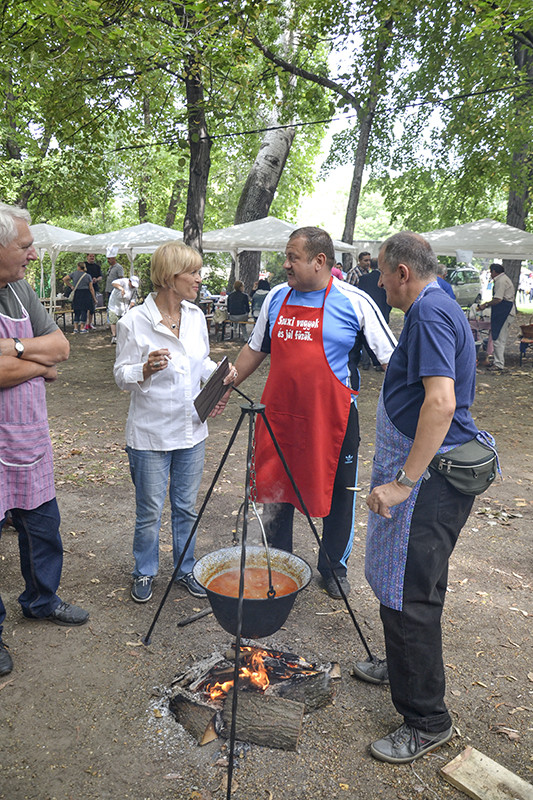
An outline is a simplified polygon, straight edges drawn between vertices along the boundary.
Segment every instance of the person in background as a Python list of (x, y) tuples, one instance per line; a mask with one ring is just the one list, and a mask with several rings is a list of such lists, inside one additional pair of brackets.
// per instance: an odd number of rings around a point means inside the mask
[[(59, 529), (60, 517), (54, 485), (52, 448), (48, 424), (45, 383), (57, 379), (57, 365), (69, 357), (68, 341), (24, 278), (29, 263), (38, 258), (29, 226), (31, 219), (26, 209), (1, 203), (0, 208), (0, 532), (8, 514), (18, 533), (21, 570), (26, 589), (18, 598), (24, 617), (34, 620), (45, 620), (67, 626), (83, 625), (90, 615), (79, 607), (62, 601), (57, 594), (62, 572), (63, 548)], [(0, 597), (0, 676), (12, 672), (12, 658), (2, 638), (6, 609)]]
[[(358, 288), (362, 291), (366, 292), (375, 302), (382, 314), (387, 324), (389, 323), (391, 307), (387, 303), (385, 290), (379, 285), (380, 275), (377, 263), (377, 259), (371, 259), (371, 268), (369, 272), (364, 272), (359, 279)], [(368, 370), (372, 361), (375, 371), (382, 372), (382, 366), (374, 354), (370, 349), (365, 339), (363, 339), (360, 365), (363, 370)]]
[(455, 294), (452, 287), (449, 282), (445, 280), (447, 273), (447, 266), (439, 262), (437, 265), (437, 281), (441, 289), (447, 293), (452, 299), (456, 299)]
[(108, 307), (108, 317), (112, 334), (111, 343), (116, 343), (116, 325), (119, 319), (131, 308), (136, 304), (139, 284), (139, 279), (137, 275), (133, 275), (128, 278), (119, 278), (112, 282), (113, 289), (110, 296)]
[(238, 279), (234, 284), (234, 290), (228, 295), (227, 304), (228, 317), (230, 321), (241, 323), (240, 327), (242, 338), (246, 338), (246, 323), (248, 320), (250, 312), (250, 302), (248, 296), (244, 291), (244, 284)]
[(217, 300), (213, 314), (214, 329), (215, 339), (218, 339), (218, 335), (223, 329), (223, 322), (228, 319), (227, 308), (227, 293), (226, 289), (222, 289), (219, 296), (218, 300)]
[(516, 314), (515, 297), (515, 290), (511, 279), (505, 274), (503, 266), (494, 262), (490, 267), (490, 272), (493, 283), (492, 300), (479, 304), (479, 310), (482, 311), (487, 308), (491, 308), (491, 334), (493, 342), (493, 353), (494, 357), (493, 364), (487, 365), (487, 370), (503, 372), (505, 368), (505, 348), (511, 323)]
[[(95, 294), (95, 303), (98, 304), (99, 282), (102, 278), (100, 263), (99, 265), (95, 258), (95, 254), (88, 253), (85, 264), (86, 270), (91, 277)], [(94, 330), (95, 326), (93, 325), (94, 315), (94, 309), (88, 311), (86, 330)]]
[(270, 285), (267, 279), (259, 279), (256, 290), (252, 294), (251, 305), (251, 309), (254, 320), (257, 320), (262, 305), (270, 289)]
[(354, 677), (372, 684), (390, 684), (392, 702), (404, 721), (399, 728), (371, 744), (370, 751), (376, 759), (396, 764), (409, 763), (451, 739), (454, 727), (444, 701), (445, 679), (442, 646), (441, 619), (447, 587), (448, 562), (460, 532), (469, 515), (475, 496), (461, 493), (429, 465), (436, 453), (471, 441), (479, 433), (469, 410), (475, 396), (475, 344), (461, 306), (438, 289), (437, 260), (427, 240), (407, 230), (387, 238), (379, 253), (380, 284), (386, 291), (388, 304), (405, 312), (405, 320), (400, 339), (387, 367), (377, 410), (375, 453), (372, 472), (364, 574), (379, 601), (385, 640), (386, 660), (373, 659), (354, 664)]
[(362, 275), (369, 272), (371, 267), (371, 254), (367, 251), (363, 251), (358, 254), (358, 263), (351, 268), (347, 273), (345, 279), (350, 284), (356, 286), (358, 285), (359, 279)]
[(95, 307), (95, 294), (91, 277), (86, 271), (84, 262), (78, 262), (76, 271), (67, 276), (67, 285), (73, 289), (69, 297), (74, 314), (73, 333), (86, 333), (88, 329), (86, 324), (88, 311)]
[[(155, 251), (151, 261), (151, 278), (155, 291), (147, 297), (144, 303), (131, 309), (117, 322), (117, 346), (114, 375), (118, 388), (130, 392), (130, 405), (126, 427), (126, 447), (136, 499), (136, 519), (133, 543), (134, 566), (131, 596), (136, 603), (148, 602), (152, 596), (152, 585), (159, 568), (159, 533), (164, 502), (168, 487), (171, 510), (174, 569), (184, 556), (176, 580), (195, 597), (206, 597), (205, 589), (193, 577), (195, 536), (184, 554), (184, 548), (196, 519), (195, 504), (203, 472), (205, 441), (208, 434), (207, 424), (200, 421), (193, 400), (216, 367), (210, 356), (206, 317), (195, 302), (200, 288), (202, 259), (196, 250), (173, 240), (162, 245)], [(231, 365), (227, 384), (237, 376)]]
[(104, 299), (107, 305), (111, 294), (113, 290), (113, 281), (124, 277), (124, 271), (122, 266), (114, 256), (108, 256), (107, 259), (109, 269), (106, 277), (105, 290), (106, 296)]
[[(356, 486), (359, 437), (359, 424), (356, 400), (359, 388), (359, 374), (350, 372), (350, 353), (360, 349), (360, 333), (364, 333), (372, 349), (384, 365), (388, 362), (396, 342), (377, 307), (366, 293), (330, 275), (336, 259), (333, 242), (325, 231), (313, 226), (294, 230), (288, 241), (284, 266), (287, 282), (274, 287), (266, 297), (250, 339), (240, 352), (236, 364), (239, 376), (235, 383), (236, 387), (256, 370), (270, 353), (270, 369), (261, 402), (265, 403), (267, 417), (310, 515), (323, 519), (322, 544), (317, 560), (325, 591), (331, 596), (339, 599), (350, 591), (346, 565), (353, 545), (355, 494), (350, 489)], [(272, 546), (292, 552), (294, 511), (303, 509), (261, 418), (256, 427), (256, 480), (258, 501), (263, 503), (263, 519), (268, 540)], [(223, 406), (229, 396), (228, 392), (218, 405)]]

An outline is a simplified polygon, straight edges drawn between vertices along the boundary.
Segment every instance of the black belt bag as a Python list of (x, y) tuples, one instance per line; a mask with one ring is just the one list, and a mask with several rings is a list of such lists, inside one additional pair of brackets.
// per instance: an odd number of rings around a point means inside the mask
[(482, 443), (475, 438), (470, 441), (446, 452), (435, 455), (429, 465), (446, 478), (448, 482), (463, 494), (472, 495), (478, 495), (484, 492), (495, 479), (497, 471), (497, 456), (495, 450)]

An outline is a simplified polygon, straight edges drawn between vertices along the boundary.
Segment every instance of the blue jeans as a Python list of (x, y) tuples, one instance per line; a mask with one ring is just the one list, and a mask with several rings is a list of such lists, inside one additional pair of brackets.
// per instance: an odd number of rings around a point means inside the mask
[[(169, 496), (171, 511), (174, 568), (178, 562), (196, 519), (195, 504), (203, 472), (205, 440), (191, 448), (167, 451), (138, 450), (127, 447), (131, 475), (136, 495), (136, 520), (133, 547), (135, 562), (133, 577), (157, 575), (159, 564), (159, 534), (162, 512), (170, 478)], [(195, 536), (192, 540), (184, 557), (177, 578), (182, 577), (191, 572), (194, 565)]]
[[(63, 548), (59, 530), (60, 516), (55, 497), (33, 510), (12, 509), (11, 514), (14, 526), (18, 533), (21, 570), (26, 586), (25, 590), (18, 598), (24, 615), (31, 617), (46, 617), (62, 602), (56, 593), (60, 581), (63, 561)], [(6, 614), (5, 607), (0, 597), (0, 635)], [(0, 531), (4, 521), (0, 520)]]

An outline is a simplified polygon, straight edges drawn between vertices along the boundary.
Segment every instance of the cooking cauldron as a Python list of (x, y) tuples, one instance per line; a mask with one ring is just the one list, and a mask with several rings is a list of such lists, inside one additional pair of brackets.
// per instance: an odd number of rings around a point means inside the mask
[[(311, 579), (312, 572), (310, 566), (301, 558), (291, 553), (273, 548), (269, 548), (271, 568), (287, 575), (295, 581), (298, 588), (292, 593), (271, 598), (253, 599), (244, 598), (241, 633), (243, 637), (255, 639), (268, 636), (276, 632), (286, 620), (293, 606), (298, 592), (307, 587)], [(237, 616), (238, 598), (219, 594), (209, 590), (208, 585), (213, 578), (232, 569), (240, 569), (241, 547), (230, 547), (207, 554), (198, 560), (193, 569), (193, 574), (196, 579), (206, 590), (214, 615), (224, 630), (233, 635), (237, 634)], [(256, 567), (268, 569), (266, 550), (259, 546), (247, 546), (246, 551), (246, 567)]]

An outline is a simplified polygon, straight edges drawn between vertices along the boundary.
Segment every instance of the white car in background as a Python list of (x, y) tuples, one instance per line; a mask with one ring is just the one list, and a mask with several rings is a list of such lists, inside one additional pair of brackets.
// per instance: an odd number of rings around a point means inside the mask
[(470, 307), (477, 299), (481, 300), (482, 289), (479, 272), (473, 268), (469, 267), (459, 267), (449, 269), (445, 279), (450, 283), (454, 292), (457, 301), (463, 307)]

